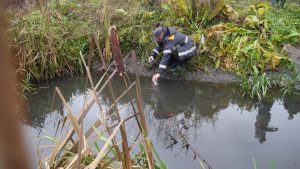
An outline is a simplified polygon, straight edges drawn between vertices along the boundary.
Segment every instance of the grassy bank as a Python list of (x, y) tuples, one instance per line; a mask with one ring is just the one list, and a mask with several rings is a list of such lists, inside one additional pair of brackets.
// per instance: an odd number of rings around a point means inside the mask
[[(298, 44), (300, 40), (300, 9), (297, 3), (289, 0), (284, 8), (273, 7), (265, 3), (258, 3), (258, 1), (226, 1), (227, 4), (232, 4), (236, 11), (230, 6), (221, 1), (217, 4), (215, 9), (204, 8), (196, 16), (192, 4), (187, 0), (178, 0), (166, 3), (156, 3), (152, 5), (133, 0), (128, 2), (122, 1), (110, 1), (108, 5), (110, 22), (118, 27), (123, 55), (132, 49), (136, 51), (141, 63), (146, 63), (147, 58), (155, 44), (151, 38), (151, 31), (156, 23), (168, 26), (176, 26), (182, 32), (192, 36), (200, 52), (199, 56), (194, 58), (187, 67), (187, 71), (202, 70), (212, 67), (235, 73), (241, 80), (241, 86), (254, 98), (263, 98), (273, 84), (288, 89), (294, 84), (284, 76), (272, 79), (266, 76), (265, 72), (270, 72), (282, 71), (293, 72), (293, 63), (288, 57), (284, 44)], [(62, 2), (58, 4), (52, 3), (42, 6), (34, 6), (25, 11), (12, 10), (9, 14), (10, 20), (10, 30), (11, 44), (14, 50), (19, 74), (22, 79), (28, 79), (23, 82), (26, 89), (30, 89), (30, 81), (44, 79), (78, 72), (82, 72), (82, 63), (79, 58), (79, 52), (86, 54), (90, 36), (93, 32), (97, 34), (103, 49), (105, 35), (103, 27), (103, 1), (90, 0), (83, 2)], [(202, 34), (205, 38), (205, 42), (201, 43)]]

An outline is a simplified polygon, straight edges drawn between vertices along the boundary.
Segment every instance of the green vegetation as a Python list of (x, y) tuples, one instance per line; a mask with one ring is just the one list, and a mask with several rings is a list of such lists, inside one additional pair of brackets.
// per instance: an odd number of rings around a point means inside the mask
[(260, 100), (266, 96), (267, 92), (271, 87), (270, 81), (268, 77), (267, 77), (265, 73), (264, 72), (261, 76), (258, 71), (254, 66), (254, 74), (247, 79), (243, 79), (242, 82), (241, 87), (246, 91), (250, 91), (250, 95), (252, 98), (256, 97)]
[[(295, 75), (296, 79), (280, 78), (285, 75), (270, 79), (265, 72), (293, 72), (294, 67), (293, 62), (289, 59), (284, 44), (290, 44), (294, 45), (300, 43), (300, 9), (295, 2), (290, 2), (283, 8), (272, 7), (267, 3), (258, 3), (258, 1), (238, 1), (230, 0), (227, 5), (221, 0), (211, 4), (214, 8), (204, 5), (201, 9), (195, 1), (183, 0), (168, 1), (164, 3), (159, 1), (151, 5), (136, 0), (126, 1), (113, 1), (107, 4), (109, 13), (110, 23), (118, 27), (123, 54), (134, 49), (139, 57), (140, 62), (145, 64), (148, 56), (155, 45), (151, 37), (151, 31), (158, 22), (164, 25), (177, 27), (179, 31), (192, 36), (200, 52), (199, 56), (192, 59), (187, 68), (188, 71), (203, 70), (212, 67), (235, 73), (241, 80), (241, 85), (247, 94), (254, 98), (260, 99), (265, 96), (271, 85), (277, 85), (285, 89), (291, 90), (292, 82), (298, 81), (299, 77)], [(24, 12), (12, 10), (10, 14), (10, 31), (11, 43), (14, 48), (19, 67), (18, 72), (22, 79), (38, 80), (82, 71), (82, 65), (78, 52), (88, 53), (87, 48), (90, 34), (97, 33), (102, 48), (108, 45), (105, 28), (108, 23), (103, 22), (108, 15), (103, 15), (103, 0), (89, 0), (84, 2), (62, 2), (58, 4), (50, 3), (44, 7), (33, 7)], [(205, 38), (205, 42), (201, 43), (202, 34)], [(184, 71), (179, 71), (181, 77)], [(285, 83), (279, 80), (285, 79)], [(228, 5), (232, 4), (234, 8)]]
[[(33, 7), (26, 11), (11, 9), (8, 14), (10, 31), (9, 29), (10, 42), (15, 55), (14, 60), (18, 66), (17, 70), (22, 79), (27, 79), (36, 80), (52, 78), (56, 76), (61, 76), (65, 74), (71, 74), (78, 72), (83, 72), (82, 61), (81, 63), (79, 52), (86, 50), (89, 40), (88, 35), (94, 32), (98, 29), (100, 21), (89, 19), (95, 12), (97, 8), (90, 6), (84, 7), (77, 3), (69, 2), (70, 3), (60, 4), (58, 7), (51, 3), (46, 7)], [(85, 12), (83, 16), (83, 8)], [(90, 9), (86, 10), (87, 7)]]
[[(81, 54), (82, 62), (88, 77), (86, 83), (89, 81), (91, 88), (91, 92), (89, 92), (84, 104), (76, 117), (73, 113), (73, 111), (60, 90), (56, 87), (56, 93), (60, 98), (67, 111), (67, 113), (61, 121), (57, 125), (56, 131), (53, 137), (51, 136), (42, 137), (38, 144), (39, 168), (53, 169), (56, 168), (87, 168), (91, 169), (106, 168), (122, 168), (126, 169), (139, 168), (165, 169), (167, 168), (156, 152), (148, 136), (148, 131), (143, 108), (142, 98), (140, 93), (141, 89), (139, 77), (136, 69), (136, 78), (132, 83), (126, 74), (121, 74), (119, 67), (112, 74), (108, 73), (108, 67), (104, 66), (104, 73), (99, 81), (93, 81), (89, 68)], [(123, 87), (123, 91), (121, 95), (116, 95), (115, 91), (112, 86), (112, 79), (118, 76), (123, 79), (123, 84), (118, 85), (119, 89)], [(120, 114), (123, 107), (118, 103), (124, 96), (128, 96), (130, 108), (132, 112), (126, 113), (122, 113), (122, 119)], [(108, 86), (112, 102), (103, 105), (100, 101), (98, 97)], [(93, 123), (87, 126), (87, 130), (83, 128), (84, 120), (89, 113), (98, 114)], [(129, 129), (125, 127), (125, 123), (131, 120), (131, 125), (138, 126), (138, 130), (131, 133)], [(112, 26), (106, 30), (110, 30), (110, 39), (117, 39), (117, 35), (114, 33), (116, 28)], [(121, 51), (116, 40), (112, 44), (113, 48), (109, 52)], [(132, 58), (136, 60), (135, 52), (132, 52)], [(100, 109), (97, 110), (91, 109), (94, 105)], [(93, 42), (98, 46), (98, 42), (94, 38)], [(105, 51), (97, 48), (98, 53)], [(101, 60), (104, 61), (104, 56), (100, 54)], [(137, 145), (139, 145), (140, 150), (136, 150)], [(51, 151), (44, 151), (47, 147)], [(90, 45), (90, 50), (93, 49), (93, 45)], [(51, 142), (42, 142), (45, 139)], [(121, 54), (118, 58), (121, 59)]]

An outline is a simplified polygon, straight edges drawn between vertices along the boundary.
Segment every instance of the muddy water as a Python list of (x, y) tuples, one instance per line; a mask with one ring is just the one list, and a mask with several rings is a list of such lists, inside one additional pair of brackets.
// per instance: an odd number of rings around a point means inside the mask
[[(146, 116), (150, 131), (150, 136), (160, 156), (171, 169), (200, 169), (199, 157), (194, 158), (197, 153), (215, 169), (253, 169), (253, 158), (257, 167), (261, 169), (271, 169), (274, 162), (276, 168), (295, 169), (300, 169), (300, 114), (300, 94), (287, 97), (282, 97), (274, 91), (269, 98), (259, 103), (243, 97), (237, 86), (225, 84), (200, 83), (169, 81), (161, 81), (158, 86), (152, 86), (150, 79), (141, 79), (144, 104)], [(36, 148), (39, 136), (52, 135), (55, 131), (55, 126), (65, 112), (59, 99), (55, 99), (53, 105), (51, 105), (55, 85), (60, 88), (74, 112), (78, 112), (85, 99), (85, 80), (81, 76), (70, 79), (62, 79), (40, 84), (38, 93), (29, 97), (28, 116), (24, 121), (24, 129), (33, 163), (37, 165)], [(107, 91), (101, 94), (101, 105), (110, 105), (111, 100)], [(84, 124), (84, 128), (95, 121), (96, 116), (92, 113), (87, 118)], [(116, 79), (114, 83), (114, 88), (120, 95), (122, 91), (121, 82)], [(167, 132), (179, 142), (171, 147), (172, 141)], [(133, 133), (138, 128), (129, 124), (127, 128)], [(127, 99), (120, 100), (120, 106), (129, 103)], [(187, 142), (190, 146), (188, 149), (184, 146)]]

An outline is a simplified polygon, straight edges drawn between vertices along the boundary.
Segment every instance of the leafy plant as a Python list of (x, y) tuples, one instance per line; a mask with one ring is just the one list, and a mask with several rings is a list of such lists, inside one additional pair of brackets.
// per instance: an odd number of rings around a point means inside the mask
[(256, 67), (253, 67), (254, 71), (252, 75), (249, 78), (245, 77), (243, 78), (241, 86), (247, 94), (249, 94), (251, 98), (256, 98), (259, 100), (260, 100), (266, 96), (267, 92), (271, 87), (270, 79), (266, 76), (266, 73), (259, 73)]
[(281, 88), (282, 93), (283, 91), (283, 96), (287, 94), (292, 94), (295, 88), (295, 86), (296, 82), (300, 80), (300, 73), (298, 72), (299, 73), (294, 73), (289, 76), (285, 74), (282, 76), (281, 77), (281, 82), (280, 80), (279, 85)]
[(183, 78), (187, 73), (186, 69), (182, 67), (178, 66), (172, 70), (172, 74), (176, 77), (179, 78)]
[[(102, 12), (103, 1), (88, 0), (84, 2), (62, 2), (59, 9), (50, 2), (45, 8), (33, 8), (23, 13), (12, 11), (10, 15), (10, 30), (11, 44), (16, 50), (17, 56), (22, 74), (30, 74), (31, 79), (40, 79), (82, 72), (82, 63), (79, 58), (78, 51), (86, 52), (89, 34), (96, 32), (101, 42), (102, 47), (108, 44), (104, 37), (106, 33), (101, 25), (104, 20), (107, 26), (109, 22), (118, 26), (122, 51), (126, 53), (134, 48), (141, 63), (146, 63), (152, 49), (156, 45), (151, 37), (151, 32), (158, 22), (165, 26), (175, 26), (180, 31), (192, 37), (200, 53), (187, 66), (187, 71), (203, 70), (210, 66), (232, 72), (241, 77), (249, 79), (249, 75), (254, 75), (253, 67), (257, 68), (260, 72), (275, 71), (283, 69), (293, 70), (293, 62), (287, 57), (287, 53), (283, 47), (286, 43), (297, 44), (300, 40), (300, 18), (300, 9), (290, 3), (284, 8), (275, 8), (265, 3), (258, 3), (251, 1), (238, 3), (234, 0), (229, 1), (233, 6), (243, 10), (236, 11), (228, 4), (221, 5), (223, 1), (219, 1), (220, 10), (214, 12), (215, 17), (211, 21), (207, 19), (212, 12), (204, 7), (200, 13), (194, 13), (193, 2), (189, 0), (161, 1), (161, 5), (150, 7), (134, 1), (128, 1), (126, 5), (123, 1), (114, 2), (114, 8), (110, 7), (103, 11), (111, 11), (109, 18), (106, 14), (104, 19), (96, 15)], [(245, 6), (249, 6), (249, 10), (245, 10)]]

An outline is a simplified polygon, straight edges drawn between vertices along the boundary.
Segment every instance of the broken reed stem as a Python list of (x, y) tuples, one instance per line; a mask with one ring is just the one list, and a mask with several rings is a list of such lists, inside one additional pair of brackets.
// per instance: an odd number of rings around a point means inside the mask
[[(190, 143), (186, 141), (186, 143), (193, 152), (193, 153), (197, 155), (204, 164), (210, 168), (208, 169), (213, 169), (209, 163), (199, 154), (201, 153), (199, 153), (192, 147)], [(169, 133), (169, 132), (165, 130), (165, 132), (169, 137), (170, 135), (171, 139), (176, 141), (177, 143), (177, 139)]]
[(84, 168), (87, 169), (95, 169), (98, 165), (106, 153), (105, 152), (109, 145), (110, 143), (111, 145), (111, 141), (115, 136), (117, 132), (123, 124), (123, 122), (122, 120), (112, 133), (109, 138), (104, 145), (101, 150), (98, 154), (94, 161), (91, 163), (86, 167)]
[[(110, 37), (112, 49), (112, 52), (114, 57), (114, 61), (118, 70), (119, 75), (122, 77), (127, 91), (128, 89), (127, 79), (130, 83), (130, 81), (127, 75), (126, 77), (125, 70), (125, 68), (124, 63), (122, 57), (120, 46), (119, 38), (118, 37), (117, 30), (115, 26), (111, 26), (110, 29)], [(144, 144), (146, 151), (148, 161), (148, 165), (150, 169), (154, 168), (153, 161), (152, 153), (149, 151), (151, 151), (148, 143), (147, 142), (147, 138), (145, 137), (143, 137), (145, 141), (145, 144)], [(134, 113), (136, 115), (136, 110), (134, 105), (132, 101), (132, 97), (130, 94), (130, 92), (128, 92), (128, 94)], [(141, 133), (144, 133), (141, 125), (137, 116), (136, 116), (135, 116), (136, 120)], [(137, 97), (138, 103), (141, 103), (141, 98), (142, 97)], [(140, 108), (142, 112), (142, 107), (140, 107)], [(144, 134), (141, 135), (145, 136)], [(139, 105), (142, 106), (141, 104)]]
[[(127, 169), (131, 169), (132, 167), (131, 159), (130, 154), (128, 150), (128, 143), (127, 136), (125, 128), (125, 124), (121, 125), (120, 129), (122, 140), (122, 146), (125, 158), (124, 156), (124, 159), (123, 168)], [(105, 63), (105, 60), (103, 56), (101, 51), (100, 46), (98, 39), (97, 40), (95, 33), (93, 36), (97, 49), (102, 61), (104, 68), (105, 71), (108, 71), (107, 67)], [(112, 79), (108, 78), (108, 73), (107, 75), (107, 79), (108, 83), (109, 91), (112, 97), (113, 101), (115, 104), (116, 103), (116, 99), (112, 85), (111, 80)], [(121, 118), (117, 107), (114, 103), (114, 107), (116, 117), (119, 122), (121, 121)], [(118, 156), (118, 160), (123, 160), (123, 158), (119, 157)]]
[(103, 110), (98, 97), (95, 86), (94, 85), (91, 75), (89, 67), (87, 66), (84, 60), (84, 58), (81, 52), (80, 51), (80, 55), (84, 65), (85, 69), (86, 70), (88, 79), (92, 88), (94, 99), (100, 110), (100, 114), (101, 116), (100, 120), (102, 120), (102, 123), (106, 125), (105, 121), (106, 117), (102, 110)]
[(143, 109), (141, 90), (141, 88), (138, 73), (138, 68), (137, 64), (135, 51), (132, 51), (132, 59), (134, 63), (135, 68), (134, 68), (136, 79), (136, 83), (137, 83), (136, 87), (137, 101), (137, 105), (140, 115), (140, 120), (142, 128), (142, 132), (144, 144), (146, 150), (146, 154), (148, 162), (148, 165), (149, 169), (154, 169), (154, 161), (152, 152), (152, 148), (150, 140), (148, 138), (147, 126), (146, 124), (145, 117)]
[[(75, 130), (77, 134), (79, 139), (79, 143), (78, 152), (81, 152), (81, 143), (82, 143), (84, 138), (82, 137), (84, 137), (81, 129), (81, 126), (76, 119), (77, 118), (73, 115), (70, 105), (67, 103), (60, 90), (56, 87), (55, 89), (57, 92), (59, 96), (63, 102), (65, 107), (67, 108), (68, 112), (67, 118), (68, 118), (74, 130)], [(81, 157), (81, 153), (78, 153), (78, 159), (80, 159), (79, 162), (79, 167), (77, 168), (80, 168)], [(54, 161), (55, 157), (56, 156), (52, 156), (51, 160), (49, 161)]]
[(135, 106), (133, 103), (133, 99), (128, 88), (129, 88), (127, 81), (127, 79), (129, 80), (128, 76), (127, 75), (123, 75), (125, 76), (122, 76), (122, 78), (124, 82), (126, 88), (127, 94), (129, 98), (131, 106), (132, 106), (133, 112), (135, 116), (135, 118), (137, 122), (140, 132), (143, 132), (141, 125), (138, 118)]
[[(127, 136), (124, 123), (120, 126), (120, 130), (122, 139), (122, 146), (124, 154), (125, 161), (124, 165), (125, 169), (131, 169), (132, 167), (131, 161), (130, 154), (128, 150), (128, 143)], [(112, 97), (113, 101), (113, 103), (117, 103), (116, 100), (115, 94), (113, 90), (112, 84), (110, 79), (108, 79), (109, 83), (108, 85), (110, 93)], [(114, 106), (115, 114), (119, 122), (121, 122), (121, 118), (119, 112), (119, 111), (116, 104), (114, 104)]]
[[(81, 109), (79, 113), (78, 120), (78, 122), (80, 125), (87, 114), (90, 109), (93, 105), (95, 101), (92, 97)], [(75, 129), (71, 129), (67, 134), (65, 138), (59, 146), (58, 149), (57, 153), (59, 153), (65, 146), (72, 137), (75, 131), (73, 130)], [(97, 93), (98, 96), (105, 88), (108, 84), (108, 81), (106, 81), (102, 86), (100, 89)], [(115, 68), (115, 71), (109, 76), (109, 80), (110, 78), (111, 80), (116, 73), (117, 71)], [(56, 153), (55, 157), (57, 155)]]
[[(116, 103), (120, 101), (127, 93), (128, 91), (124, 91), (116, 100), (116, 102), (112, 103), (112, 104), (107, 110), (105, 113), (108, 114), (111, 112), (116, 105)], [(98, 118), (97, 120), (94, 124), (94, 127), (98, 127), (101, 123), (101, 122)], [(90, 128), (86, 134), (86, 136), (92, 134), (93, 129), (91, 126)], [(135, 85), (135, 82), (133, 83), (129, 86), (129, 90)]]
[[(102, 54), (99, 42), (97, 37), (95, 33), (94, 33), (91, 38), (92, 39), (94, 43), (93, 43), (90, 45), (95, 44), (100, 57), (103, 65), (103, 67), (105, 71), (104, 75), (102, 77), (99, 82), (98, 82), (96, 86), (96, 91), (99, 85), (100, 85), (102, 80), (106, 77), (108, 79), (105, 82), (105, 83), (100, 90), (104, 89), (104, 86), (109, 85), (110, 89), (111, 84), (111, 80), (117, 71), (117, 69), (115, 69), (114, 73), (113, 71), (113, 75), (109, 76), (108, 69), (109, 69), (111, 65), (108, 68)], [(123, 161), (123, 159), (120, 154), (121, 154), (119, 147), (118, 148), (117, 143), (114, 137), (112, 140), (113, 146), (117, 154), (117, 157), (118, 161)], [(108, 132), (111, 136), (112, 132), (111, 129), (110, 131), (109, 129)], [(104, 121), (105, 126), (107, 126), (106, 121)], [(98, 122), (97, 122), (95, 123), (100, 123)], [(124, 162), (121, 163), (124, 164)], [(98, 118), (97, 121), (99, 120)]]
[[(101, 51), (99, 42), (95, 34), (93, 34), (90, 44), (90, 49), (88, 59), (88, 66), (86, 63), (82, 54), (80, 53), (87, 75), (89, 81), (91, 85), (92, 90), (89, 94), (90, 98), (87, 103), (84, 104), (77, 117), (73, 116), (71, 108), (62, 95), (57, 87), (56, 90), (68, 111), (67, 118), (71, 125), (72, 126), (63, 141), (55, 145), (49, 159), (52, 164), (51, 166), (72, 168), (76, 167), (80, 169), (82, 157), (86, 154), (89, 149), (86, 143), (86, 138), (89, 138), (95, 129), (102, 124), (104, 124), (105, 132), (107, 132), (110, 136), (96, 157), (85, 169), (95, 169), (106, 155), (109, 153), (108, 147), (111, 143), (117, 155), (111, 159), (109, 163), (116, 159), (122, 163), (124, 169), (132, 169), (132, 160), (130, 154), (130, 150), (138, 144), (136, 143), (129, 146), (126, 130), (124, 122), (129, 120), (135, 117), (140, 131), (136, 137), (136, 141), (142, 134), (142, 138), (141, 140), (145, 148), (145, 153), (147, 157), (147, 164), (149, 169), (154, 169), (154, 162), (151, 148), (151, 142), (149, 141), (143, 109), (140, 84), (137, 74), (136, 76), (137, 80), (131, 83), (129, 78), (124, 72), (120, 71), (120, 66), (114, 70), (112, 74), (108, 73), (109, 66), (106, 63)], [(113, 113), (117, 118), (118, 124), (113, 124), (110, 126), (106, 125), (108, 117), (98, 118), (90, 128), (83, 134), (82, 131), (82, 123), (87, 114), (96, 101), (100, 109), (100, 115), (109, 114), (109, 112), (114, 111)], [(90, 60), (93, 56), (93, 45), (95, 44), (102, 61), (104, 70), (104, 74), (95, 86), (93, 82), (89, 68)], [(131, 106), (134, 114), (122, 120), (120, 114), (117, 104), (125, 95), (129, 96)], [(71, 141), (73, 145), (73, 150), (78, 148), (78, 152), (70, 159), (65, 161), (61, 160), (58, 163), (62, 166), (54, 165), (57, 163), (55, 160), (58, 155), (60, 155), (63, 148)], [(119, 72), (126, 88), (126, 89), (117, 99), (112, 85), (112, 78), (115, 76), (116, 72)], [(99, 99), (99, 95), (107, 86), (113, 101), (109, 108), (103, 113)], [(120, 50), (117, 53), (119, 58), (119, 62), (124, 66), (123, 60), (121, 57), (121, 53), (116, 35), (115, 33), (115, 38), (114, 42), (117, 46), (111, 45), (115, 47), (114, 50)], [(116, 132), (120, 130), (122, 149), (123, 151), (121, 152), (118, 145), (121, 143), (116, 141)], [(75, 132), (78, 134), (79, 139), (74, 141), (72, 139)], [(98, 88), (105, 77), (106, 80), (98, 92), (98, 90)], [(136, 57), (134, 52), (129, 53), (134, 59), (136, 64)], [(135, 86), (135, 91), (132, 95), (130, 90)], [(66, 121), (65, 119), (61, 126), (63, 128)], [(134, 100), (137, 101), (137, 107), (135, 107)], [(134, 97), (136, 94), (136, 99)], [(137, 72), (136, 68), (135, 72)], [(62, 156), (63, 160), (64, 156)]]

